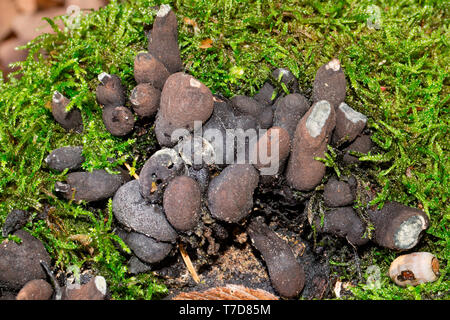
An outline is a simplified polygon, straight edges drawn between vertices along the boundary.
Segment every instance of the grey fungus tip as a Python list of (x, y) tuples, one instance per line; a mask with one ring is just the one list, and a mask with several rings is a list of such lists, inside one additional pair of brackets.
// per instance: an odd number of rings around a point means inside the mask
[(171, 6), (167, 4), (162, 4), (160, 7), (160, 8), (157, 13), (157, 17), (165, 17), (171, 10)]
[(340, 61), (337, 59), (335, 58), (333, 59), (327, 64), (325, 68), (328, 70), (328, 69), (332, 69), (334, 71), (339, 71), (339, 70), (341, 67)]
[(320, 100), (322, 101), (317, 102), (314, 107), (312, 112), (306, 121), (306, 127), (311, 137), (315, 138), (321, 134), (322, 130), (326, 123), (330, 114), (331, 110), (331, 106), (329, 102), (325, 100)]
[(111, 75), (105, 72), (103, 72), (99, 74), (98, 77), (99, 82), (103, 84), (104, 86), (107, 82), (111, 77)]
[(62, 100), (64, 96), (58, 91), (54, 91), (52, 99), (54, 103), (60, 103)]

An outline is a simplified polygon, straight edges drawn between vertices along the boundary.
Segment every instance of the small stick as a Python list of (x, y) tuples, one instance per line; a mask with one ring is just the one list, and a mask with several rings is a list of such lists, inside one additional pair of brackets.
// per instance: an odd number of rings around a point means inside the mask
[[(130, 173), (132, 170), (132, 169), (129, 164), (125, 162), (124, 164), (125, 166), (128, 170)], [(135, 173), (133, 173), (132, 176), (137, 180), (139, 180), (139, 176)]]
[(56, 278), (48, 265), (42, 260), (40, 260), (40, 263), (44, 270), (48, 276), (53, 287), (55, 291), (55, 300), (61, 300), (62, 296), (62, 291)]
[(179, 247), (181, 255), (192, 277), (196, 283), (200, 283), (200, 279), (193, 265), (191, 260), (186, 251), (183, 244), (181, 243), (179, 243)]

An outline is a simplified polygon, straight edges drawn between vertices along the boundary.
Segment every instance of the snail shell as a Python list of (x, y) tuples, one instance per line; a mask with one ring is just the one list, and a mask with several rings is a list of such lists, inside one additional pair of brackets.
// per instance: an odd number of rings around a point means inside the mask
[(398, 285), (404, 287), (408, 285), (416, 286), (422, 283), (432, 282), (438, 279), (439, 273), (439, 263), (437, 259), (433, 254), (426, 252), (418, 252), (409, 254), (402, 255), (395, 259), (390, 266), (389, 273), (390, 278)]

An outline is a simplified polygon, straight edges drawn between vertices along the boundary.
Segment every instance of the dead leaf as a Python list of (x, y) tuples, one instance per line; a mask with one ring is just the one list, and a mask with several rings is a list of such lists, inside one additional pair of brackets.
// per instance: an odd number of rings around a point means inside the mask
[(153, 180), (152, 185), (150, 192), (151, 194), (157, 191), (158, 189), (156, 184)]
[(44, 106), (45, 108), (51, 111), (52, 109), (51, 101), (47, 101)]
[(183, 20), (186, 25), (189, 25), (195, 27), (193, 28), (197, 27), (197, 25), (196, 21), (187, 17), (186, 18), (185, 16)]
[(186, 25), (191, 26), (193, 27), (194, 31), (194, 33), (198, 33), (199, 31), (198, 25), (197, 25), (196, 21), (187, 17), (183, 17), (185, 18), (183, 20)]
[(88, 247), (91, 242), (92, 242), (92, 238), (90, 236), (83, 234), (75, 234), (77, 235), (72, 235), (68, 238), (71, 240), (77, 241), (78, 242), (84, 246)]
[(199, 48), (204, 49), (211, 48), (212, 46), (213, 41), (209, 38), (208, 38), (206, 39), (205, 39), (201, 41), (201, 46), (200, 44)]
[(253, 289), (245, 287), (241, 285), (228, 284), (224, 287), (215, 287), (201, 292), (195, 291), (184, 293), (180, 293), (171, 300), (279, 300), (278, 297), (264, 290), (260, 289)]

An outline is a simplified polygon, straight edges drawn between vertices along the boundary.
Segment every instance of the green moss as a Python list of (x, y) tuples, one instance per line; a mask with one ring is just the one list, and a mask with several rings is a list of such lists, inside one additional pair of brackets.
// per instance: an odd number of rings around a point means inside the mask
[[(381, 205), (387, 200), (396, 200), (408, 205), (423, 207), (431, 219), (431, 226), (417, 250), (430, 250), (440, 259), (443, 273), (439, 281), (414, 288), (400, 289), (383, 276), (382, 289), (374, 290), (362, 284), (353, 289), (354, 299), (384, 299), (448, 298), (450, 250), (448, 196), (449, 142), (448, 138), (449, 64), (448, 1), (345, 1), (193, 0), (171, 2), (178, 15), (181, 51), (186, 70), (215, 91), (230, 96), (237, 94), (254, 94), (269, 77), (271, 70), (277, 67), (288, 67), (298, 78), (302, 89), (310, 88), (317, 68), (334, 57), (340, 58), (349, 82), (346, 101), (352, 107), (370, 117), (370, 126), (374, 132), (373, 138), (380, 150), (362, 158), (370, 164), (368, 174), (380, 185), (380, 191), (374, 203)], [(113, 297), (117, 299), (146, 299), (158, 297), (166, 291), (151, 275), (129, 277), (124, 259), (116, 248), (118, 240), (112, 233), (110, 210), (94, 210), (86, 206), (61, 201), (53, 196), (53, 182), (64, 178), (64, 174), (57, 174), (43, 168), (43, 159), (52, 149), (66, 145), (83, 145), (86, 159), (83, 169), (108, 168), (114, 166), (106, 159), (115, 158), (119, 164), (128, 161), (139, 169), (140, 164), (131, 159), (137, 138), (125, 140), (111, 136), (102, 125), (100, 106), (94, 101), (98, 74), (104, 71), (115, 74), (122, 78), (129, 91), (133, 86), (133, 57), (146, 47), (145, 31), (153, 21), (156, 12), (150, 8), (159, 1), (137, 0), (128, 2), (113, 1), (105, 8), (85, 15), (77, 28), (39, 37), (25, 46), (31, 51), (28, 60), (20, 63), (22, 78), (0, 81), (0, 217), (1, 224), (10, 210), (18, 208), (39, 212), (51, 206), (49, 218), (29, 224), (27, 228), (43, 241), (59, 267), (66, 268), (71, 265), (95, 267), (105, 275), (112, 287)], [(53, 121), (48, 105), (55, 89), (72, 99), (71, 108), (78, 108), (82, 111), (85, 130), (81, 135), (67, 134)], [(396, 254), (374, 247), (370, 253), (362, 257), (362, 269), (372, 264), (379, 265), (383, 275)], [(369, 29), (367, 7), (375, 4), (379, 10), (380, 29)], [(69, 238), (76, 234), (87, 234), (92, 240), (93, 255), (79, 242)], [(202, 40), (213, 39), (211, 48), (199, 49)], [(139, 145), (154, 145), (154, 136), (150, 134), (147, 141), (139, 141)], [(337, 169), (330, 156), (329, 165)], [(189, 23), (184, 18), (192, 19), (196, 24)]]

